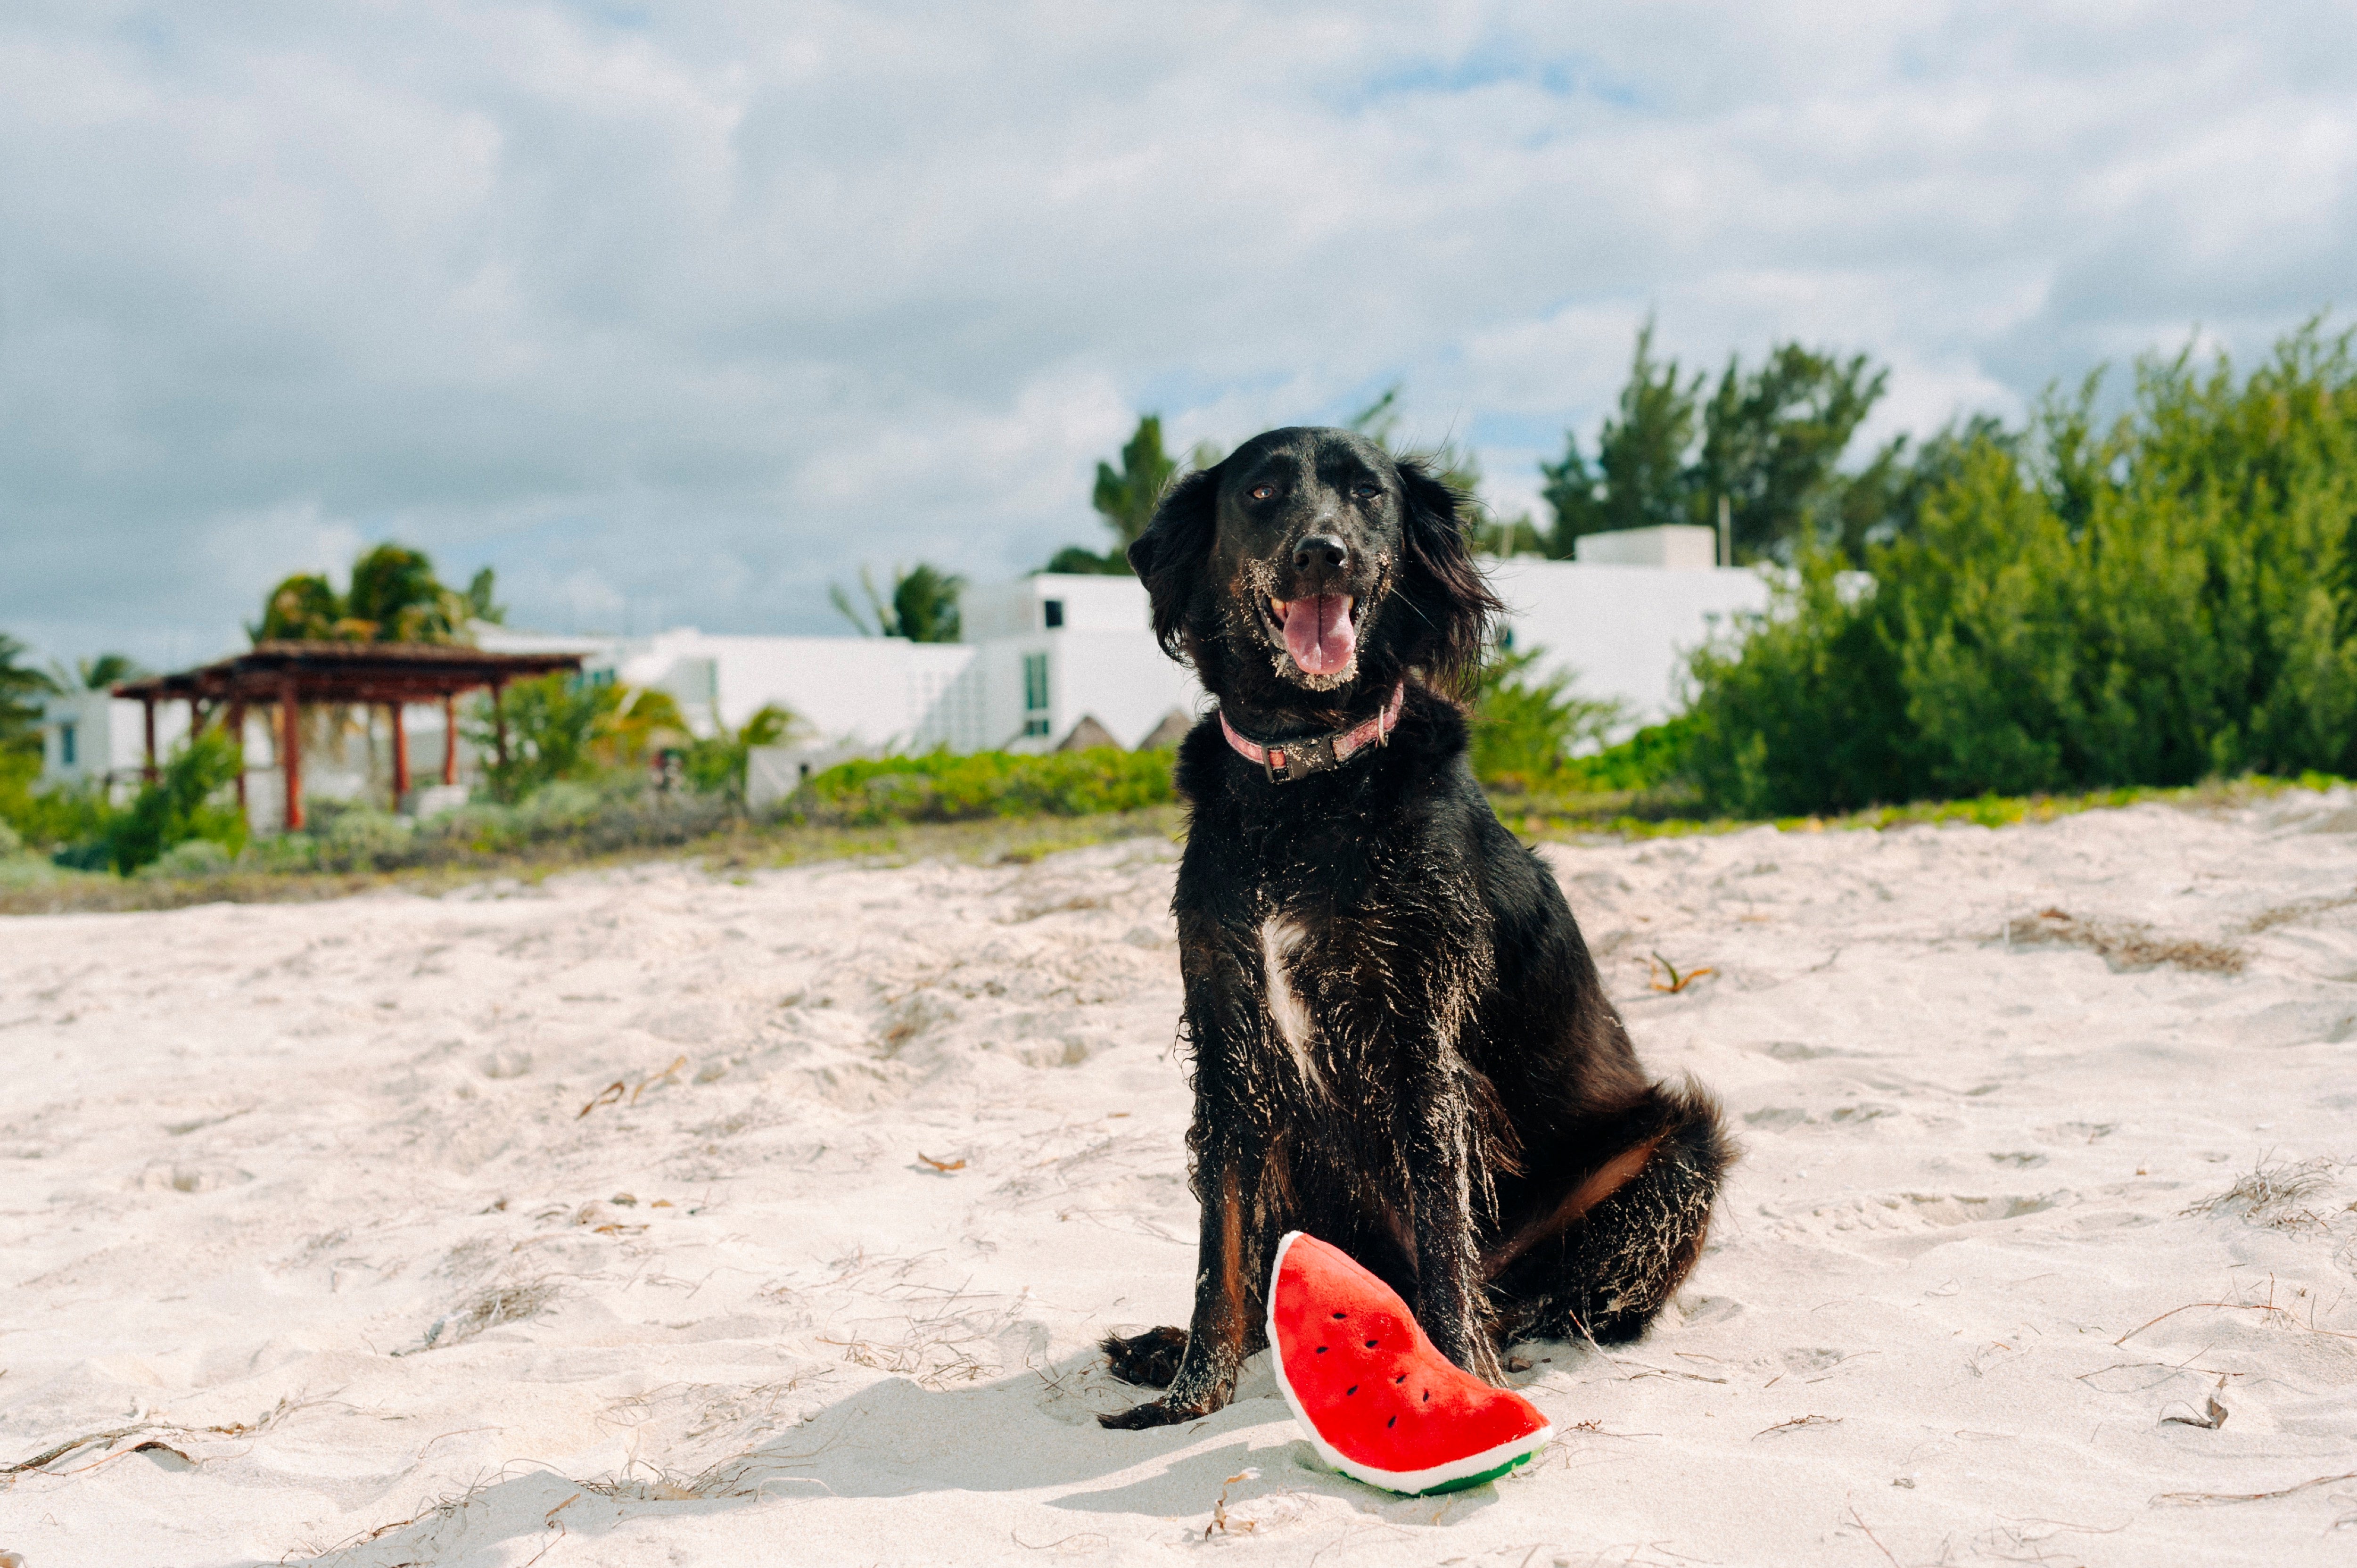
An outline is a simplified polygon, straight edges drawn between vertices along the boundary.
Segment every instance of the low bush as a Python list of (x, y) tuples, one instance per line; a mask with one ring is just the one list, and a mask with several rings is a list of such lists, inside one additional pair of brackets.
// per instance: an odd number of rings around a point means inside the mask
[(1577, 745), (1598, 742), (1625, 717), (1620, 703), (1575, 695), (1576, 673), (1564, 669), (1542, 677), (1534, 672), (1543, 650), (1493, 649), (1479, 677), (1470, 728), (1471, 764), (1478, 779), (1492, 787), (1526, 792), (1563, 788), (1566, 772), (1576, 767), (1570, 754)]
[(88, 830), (53, 855), (58, 865), (82, 870), (110, 869), (127, 876), (157, 861), (183, 844), (204, 840), (219, 846), (223, 857), (232, 857), (244, 846), (248, 829), (236, 807), (217, 798), (237, 779), (241, 767), (239, 749), (218, 730), (199, 734), (168, 757), (155, 781), (144, 787), (127, 808), (113, 809), (99, 790), (84, 796), (68, 792), (53, 805), (67, 813), (87, 811)]
[(958, 755), (943, 752), (845, 762), (808, 780), (784, 806), (789, 820), (871, 826), (892, 821), (939, 822), (1036, 815), (1074, 816), (1138, 810), (1172, 800), (1171, 756), (1166, 751), (1132, 752), (1107, 747), (1039, 755), (991, 752)]
[(1868, 553), (1869, 584), (1843, 577), (1831, 556), (1804, 557), (1770, 611), (1697, 658), (1684, 768), (1714, 810), (1751, 817), (1853, 811), (1883, 801), (2190, 784), (2206, 778), (2357, 771), (2357, 372), (2348, 335), (2327, 339), (2311, 322), (2243, 380), (2223, 359), (2199, 373), (2186, 358), (2141, 365), (2133, 407), (2106, 432), (2096, 429), (2093, 381), (2075, 402), (2049, 401), (2026, 444), (1979, 439), (1909, 531)]

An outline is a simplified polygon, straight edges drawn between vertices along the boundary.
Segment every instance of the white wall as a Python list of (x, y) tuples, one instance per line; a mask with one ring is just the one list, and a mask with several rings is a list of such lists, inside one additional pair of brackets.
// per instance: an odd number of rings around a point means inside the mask
[(1638, 724), (1657, 722), (1678, 710), (1686, 656), (1728, 625), (1738, 614), (1765, 610), (1769, 598), (1768, 580), (1751, 569), (1706, 567), (1684, 569), (1562, 562), (1520, 557), (1490, 564), (1491, 585), (1508, 607), (1507, 623), (1513, 649), (1543, 649), (1542, 671), (1571, 670), (1578, 694), (1622, 700)]
[[(41, 785), (81, 784), (109, 777), (119, 782), (136, 776), (145, 760), (143, 705), (138, 702), (116, 699), (103, 692), (80, 692), (49, 698), (45, 703), (41, 725), (44, 752)], [(187, 736), (188, 712), (185, 702), (158, 703), (156, 709), (156, 755), (160, 764)], [(71, 727), (75, 759), (70, 766), (64, 761), (65, 731)]]

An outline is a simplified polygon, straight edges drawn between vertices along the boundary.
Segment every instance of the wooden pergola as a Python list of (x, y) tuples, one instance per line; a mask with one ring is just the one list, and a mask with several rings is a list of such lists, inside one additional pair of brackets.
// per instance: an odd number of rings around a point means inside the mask
[[(226, 717), (229, 732), (242, 741), (247, 710), (277, 706), (287, 831), (304, 827), (299, 711), (306, 703), (385, 707), (390, 713), (395, 809), (411, 786), (404, 713), (407, 705), (438, 702), (444, 710), (445, 736), (442, 783), (457, 783), (457, 697), (472, 690), (490, 691), (498, 760), (507, 761), (507, 736), (500, 694), (508, 682), (580, 669), (581, 655), (567, 653), (500, 653), (453, 645), (267, 640), (235, 657), (184, 672), (124, 682), (112, 688), (113, 696), (140, 701), (145, 707), (145, 779), (152, 783), (157, 776), (156, 707), (166, 701), (188, 701), (192, 737), (215, 717)], [(236, 784), (241, 811), (246, 806), (243, 771)]]

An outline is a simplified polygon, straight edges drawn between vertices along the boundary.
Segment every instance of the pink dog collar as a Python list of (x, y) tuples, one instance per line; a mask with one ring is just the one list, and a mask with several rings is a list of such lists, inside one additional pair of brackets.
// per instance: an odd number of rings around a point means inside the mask
[(1231, 747), (1247, 759), (1262, 766), (1272, 782), (1281, 782), (1336, 768), (1367, 747), (1385, 744), (1404, 706), (1405, 683), (1397, 687), (1381, 713), (1347, 730), (1266, 746), (1252, 741), (1235, 730), (1222, 708), (1220, 716), (1222, 731)]

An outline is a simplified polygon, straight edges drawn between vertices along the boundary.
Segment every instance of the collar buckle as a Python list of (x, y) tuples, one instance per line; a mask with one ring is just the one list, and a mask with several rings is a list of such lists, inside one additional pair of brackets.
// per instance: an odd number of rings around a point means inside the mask
[(1336, 736), (1329, 734), (1266, 747), (1264, 768), (1272, 782), (1287, 781), (1312, 774), (1330, 770), (1340, 765), (1335, 747)]

